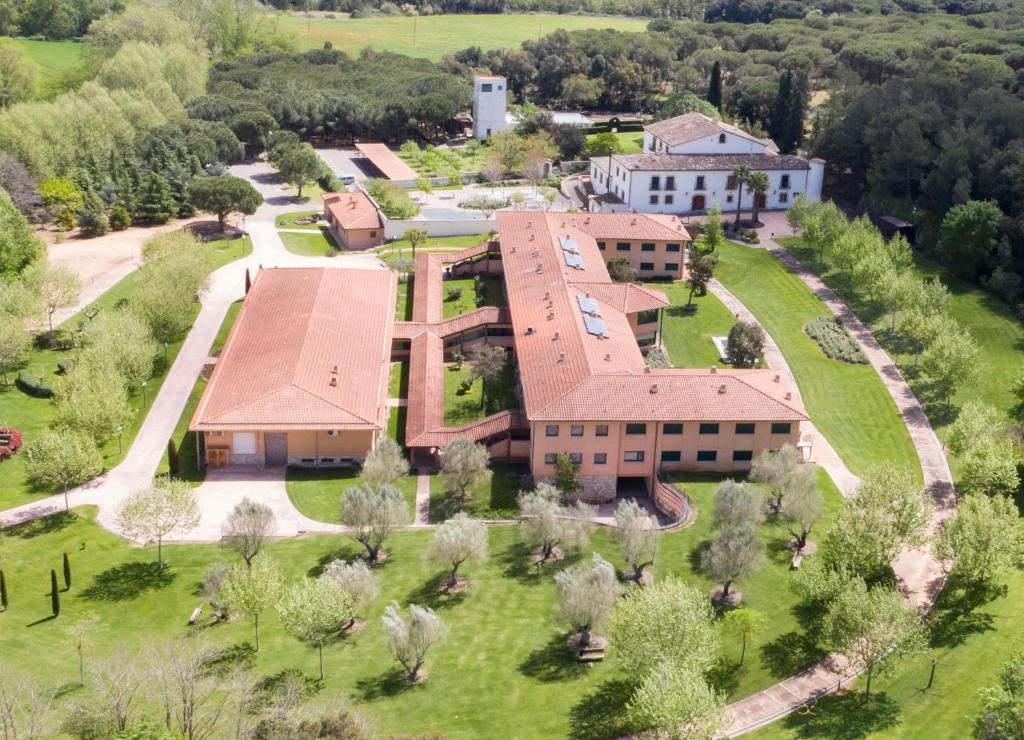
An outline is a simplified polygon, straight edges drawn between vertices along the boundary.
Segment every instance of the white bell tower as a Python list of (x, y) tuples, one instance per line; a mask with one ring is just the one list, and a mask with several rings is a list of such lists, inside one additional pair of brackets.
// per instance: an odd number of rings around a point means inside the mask
[(485, 139), (494, 134), (508, 129), (508, 124), (506, 120), (507, 100), (507, 87), (505, 78), (498, 76), (475, 76), (474, 81), (473, 118), (473, 137), (477, 139)]

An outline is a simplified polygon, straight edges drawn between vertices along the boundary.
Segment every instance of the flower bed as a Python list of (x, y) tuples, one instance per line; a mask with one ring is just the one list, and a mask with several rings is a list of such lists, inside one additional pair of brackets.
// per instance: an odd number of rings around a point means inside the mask
[(11, 428), (0, 428), (0, 462), (4, 461), (16, 454), (21, 449), (23, 439), (21, 434), (18, 430)]
[(868, 360), (857, 343), (849, 333), (839, 318), (834, 316), (823, 316), (814, 319), (806, 324), (804, 328), (805, 333), (816, 341), (824, 354), (831, 359), (852, 364), (867, 364)]

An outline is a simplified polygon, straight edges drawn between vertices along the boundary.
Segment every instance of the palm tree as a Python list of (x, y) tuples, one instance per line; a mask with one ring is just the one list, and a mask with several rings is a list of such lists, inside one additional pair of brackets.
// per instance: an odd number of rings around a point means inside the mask
[(758, 223), (759, 209), (758, 201), (760, 196), (765, 194), (770, 186), (770, 182), (767, 173), (760, 171), (754, 171), (749, 174), (747, 178), (747, 183), (754, 195), (754, 202), (752, 212), (752, 220)]
[(748, 182), (752, 172), (749, 166), (740, 164), (733, 167), (732, 174), (737, 186), (737, 202), (735, 223), (739, 224), (741, 216), (741, 205), (744, 186)]

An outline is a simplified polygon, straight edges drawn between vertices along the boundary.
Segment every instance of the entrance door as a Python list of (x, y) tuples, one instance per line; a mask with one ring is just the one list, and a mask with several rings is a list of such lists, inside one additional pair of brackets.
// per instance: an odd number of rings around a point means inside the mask
[(757, 208), (762, 209), (766, 208), (766, 194), (762, 193), (758, 193), (755, 198)]
[(287, 465), (288, 453), (287, 434), (281, 433), (267, 433), (265, 436), (266, 460), (266, 465)]
[(694, 195), (692, 199), (692, 206), (691, 210), (696, 211), (701, 211), (705, 210), (706, 206), (706, 197), (703, 195)]

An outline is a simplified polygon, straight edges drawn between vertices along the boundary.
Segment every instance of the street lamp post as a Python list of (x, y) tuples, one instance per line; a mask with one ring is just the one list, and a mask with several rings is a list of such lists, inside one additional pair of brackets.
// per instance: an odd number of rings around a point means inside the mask
[(168, 341), (165, 340), (163, 343), (164, 349), (164, 355), (165, 367), (166, 367), (168, 360)]
[(143, 399), (143, 408), (145, 408), (147, 404), (146, 389), (147, 381), (143, 380), (141, 383), (141, 387)]
[(124, 425), (118, 425), (117, 429), (118, 435), (119, 454), (121, 454), (123, 450), (122, 449), (122, 436)]

